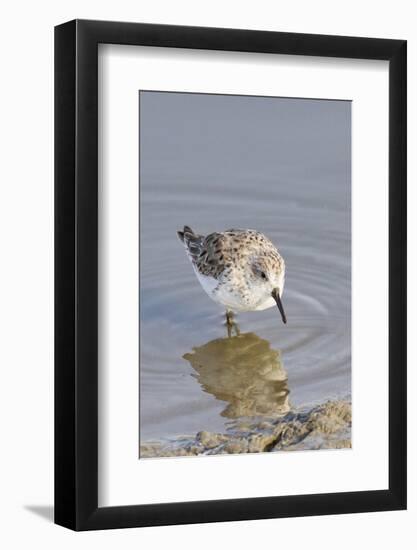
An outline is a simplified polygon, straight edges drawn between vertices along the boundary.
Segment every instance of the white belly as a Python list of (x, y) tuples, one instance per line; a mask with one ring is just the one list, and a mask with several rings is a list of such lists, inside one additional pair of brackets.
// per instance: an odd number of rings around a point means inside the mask
[(196, 275), (202, 287), (209, 296), (214, 299), (214, 290), (218, 285), (218, 280), (212, 277), (203, 275), (199, 273), (197, 269), (193, 266)]
[(219, 281), (212, 277), (203, 275), (194, 268), (197, 277), (202, 287), (212, 300), (221, 305), (233, 311), (239, 312), (252, 311), (260, 311), (275, 306), (276, 304), (275, 300), (270, 296), (264, 300), (260, 300), (254, 296), (252, 301), (243, 300), (240, 296), (233, 293), (232, 288), (227, 285), (219, 285)]
[(269, 297), (268, 297), (256, 307), (253, 311), (259, 311), (263, 310), (268, 309), (275, 306), (276, 308), (276, 302), (272, 296), (271, 296)]

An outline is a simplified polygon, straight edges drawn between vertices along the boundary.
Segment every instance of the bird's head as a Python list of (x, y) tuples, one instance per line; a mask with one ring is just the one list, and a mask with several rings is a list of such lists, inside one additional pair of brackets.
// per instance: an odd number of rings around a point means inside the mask
[(287, 322), (281, 299), (284, 287), (285, 279), (285, 263), (280, 255), (261, 255), (250, 257), (250, 268), (249, 270), (250, 284), (253, 290), (259, 297), (260, 303), (267, 303), (272, 298), (276, 303), (280, 312), (283, 323)]

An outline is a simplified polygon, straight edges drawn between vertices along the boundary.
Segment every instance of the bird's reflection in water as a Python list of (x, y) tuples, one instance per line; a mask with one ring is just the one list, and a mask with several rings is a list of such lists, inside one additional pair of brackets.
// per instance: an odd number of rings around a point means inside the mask
[(201, 346), (193, 348), (192, 352), (184, 355), (185, 359), (189, 361), (196, 374), (194, 375), (204, 390), (218, 399), (228, 403), (227, 407), (221, 412), (222, 416), (235, 419), (241, 417), (264, 415), (270, 416), (287, 413), (290, 407), (287, 375), (282, 364), (280, 351), (272, 349), (269, 342), (252, 333), (246, 333), (230, 338), (222, 338), (211, 341)]

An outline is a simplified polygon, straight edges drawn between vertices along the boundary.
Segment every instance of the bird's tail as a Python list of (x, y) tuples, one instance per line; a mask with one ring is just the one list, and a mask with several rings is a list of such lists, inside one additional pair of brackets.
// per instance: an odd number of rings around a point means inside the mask
[(194, 232), (189, 226), (185, 225), (183, 229), (183, 231), (177, 231), (177, 234), (180, 240), (185, 244), (189, 243), (187, 242), (193, 240), (193, 237), (197, 237), (197, 236)]
[(201, 252), (203, 248), (204, 236), (196, 234), (189, 226), (184, 226), (183, 231), (176, 231), (179, 238), (184, 245), (191, 260), (194, 262)]

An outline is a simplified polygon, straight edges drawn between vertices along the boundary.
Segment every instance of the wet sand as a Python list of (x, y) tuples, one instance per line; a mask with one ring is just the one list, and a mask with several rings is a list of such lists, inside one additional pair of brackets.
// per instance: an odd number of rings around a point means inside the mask
[(306, 409), (288, 412), (281, 417), (254, 419), (236, 422), (224, 433), (201, 431), (193, 436), (184, 436), (168, 440), (143, 443), (140, 447), (140, 458), (169, 457), (250, 453), (307, 450), (351, 448), (351, 403), (347, 400), (334, 400)]

